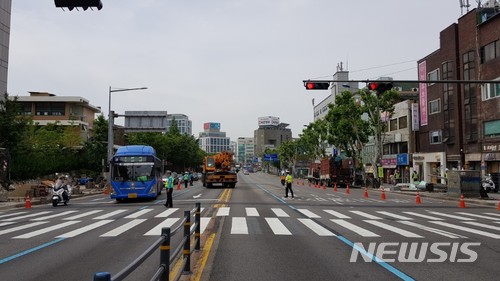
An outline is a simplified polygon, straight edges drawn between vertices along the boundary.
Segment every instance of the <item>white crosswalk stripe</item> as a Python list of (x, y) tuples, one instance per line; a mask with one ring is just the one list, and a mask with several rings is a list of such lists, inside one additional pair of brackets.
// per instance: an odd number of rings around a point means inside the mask
[(430, 223), (437, 224), (443, 226), (460, 230), (484, 236), (496, 239), (500, 239), (500, 235), (487, 232), (467, 227), (460, 226), (458, 225), (440, 221), (430, 221)]
[(411, 226), (427, 231), (441, 235), (446, 237), (455, 239), (460, 238), (466, 238), (468, 237), (464, 236), (446, 231), (440, 229), (434, 228), (408, 221), (400, 221), (398, 222), (406, 225)]
[(322, 226), (310, 219), (305, 219), (299, 218), (298, 220), (310, 229), (320, 236), (336, 236), (336, 235), (324, 227)]
[(458, 214), (479, 218), (494, 220), (500, 220), (500, 217), (495, 217), (483, 215), (474, 214), (470, 213), (462, 212), (455, 212)]
[(126, 218), (137, 218), (154, 210), (152, 209), (143, 209), (141, 210), (140, 210), (132, 214), (125, 217)]
[(253, 208), (245, 208), (247, 216), (252, 217), (256, 217), (260, 216), (256, 208), (252, 207)]
[(58, 217), (65, 216), (69, 214), (77, 212), (76, 210), (70, 210), (72, 211), (67, 211), (54, 214), (49, 216), (45, 216), (32, 219), (30, 220), (35, 221), (39, 221), (46, 220)]
[(277, 218), (270, 218), (266, 217), (265, 219), (268, 224), (275, 235), (292, 235), (292, 234), (281, 221)]
[(128, 211), (125, 209), (119, 209), (103, 215), (93, 218), (95, 220), (99, 220), (106, 219), (110, 218), (119, 214)]
[(352, 218), (348, 216), (333, 210), (322, 210), (325, 211), (327, 213), (328, 213), (340, 219), (348, 219)]
[(495, 217), (500, 217), (500, 214), (496, 213), (491, 213), (487, 212), (489, 213), (484, 213), (484, 214)]
[(369, 223), (384, 229), (401, 235), (405, 237), (416, 238), (423, 238), (423, 237), (419, 235), (409, 231), (384, 223), (380, 221), (374, 220), (365, 220), (365, 222)]
[(147, 220), (145, 219), (134, 219), (116, 228), (101, 235), (99, 236), (102, 237), (115, 237), (129, 230)]
[(346, 221), (342, 219), (331, 219), (331, 221), (347, 229), (352, 231), (357, 234), (364, 237), (380, 237), (379, 235), (374, 233), (374, 232), (368, 230), (360, 227), (356, 225)]
[(466, 221), (468, 222), (463, 222), (463, 223), (471, 225), (478, 226), (484, 228), (500, 231), (500, 227), (486, 224), (478, 223), (479, 222), (474, 222)]
[(320, 216), (314, 213), (307, 209), (297, 209), (298, 211), (309, 218), (321, 218)]
[(167, 217), (171, 215), (178, 210), (180, 209), (178, 208), (170, 208), (166, 210), (155, 216), (155, 217), (162, 218)]
[(403, 213), (419, 217), (424, 218), (431, 220), (440, 220), (438, 221), (445, 220), (442, 218), (438, 218), (440, 217), (426, 215), (414, 212), (406, 211), (404, 212)]
[(0, 215), (0, 221), (3, 218), (8, 217), (15, 216), (27, 213), (28, 212), (17, 212), (15, 213), (9, 213)]
[(219, 208), (219, 209), (217, 213), (217, 216), (229, 216), (230, 210), (230, 208), (228, 207), (223, 207)]
[(30, 238), (46, 233), (59, 229), (75, 224), (81, 222), (79, 221), (68, 221), (64, 222), (57, 224), (35, 231), (25, 234), (13, 237), (15, 239), (25, 239)]
[(102, 220), (98, 221), (89, 225), (87, 225), (83, 227), (66, 233), (58, 236), (55, 237), (57, 238), (69, 238), (77, 236), (81, 234), (92, 230), (109, 223), (113, 222), (113, 220)]
[(429, 213), (450, 218), (452, 218), (464, 221), (467, 220), (475, 220), (475, 219), (462, 216), (458, 216), (449, 214), (436, 212), (432, 211), (429, 211)]
[(33, 222), (28, 224), (15, 227), (3, 230), (0, 231), (0, 235), (1, 235), (17, 231), (22, 230), (40, 225), (45, 224), (50, 222), (44, 221), (42, 222)]
[(74, 220), (89, 216), (90, 216), (103, 211), (104, 210), (95, 210), (91, 211), (83, 213), (70, 217), (67, 217), (63, 219), (65, 220)]
[(279, 208), (271, 208), (271, 209), (275, 214), (278, 217), (290, 217), (283, 209)]
[(248, 234), (248, 229), (247, 222), (245, 217), (233, 217), (232, 219), (231, 234)]
[(366, 213), (361, 211), (360, 211), (353, 210), (349, 211), (360, 216), (373, 220), (382, 220), (382, 218), (375, 216), (371, 214)]
[(172, 227), (176, 222), (180, 220), (179, 218), (167, 218), (161, 223), (157, 225), (143, 235), (148, 236), (160, 236), (161, 234), (161, 229), (165, 227)]
[(1, 221), (11, 221), (20, 220), (33, 217), (37, 217), (43, 215), (51, 213), (51, 211), (41, 211), (43, 212), (29, 214), (16, 217), (4, 219)]
[(394, 214), (389, 212), (383, 211), (377, 211), (377, 213), (392, 217), (400, 220), (413, 220), (413, 218), (408, 217), (400, 215)]

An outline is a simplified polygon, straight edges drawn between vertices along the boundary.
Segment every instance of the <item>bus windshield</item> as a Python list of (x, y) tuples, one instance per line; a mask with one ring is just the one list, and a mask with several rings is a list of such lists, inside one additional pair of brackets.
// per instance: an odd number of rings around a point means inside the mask
[(154, 179), (154, 174), (153, 163), (143, 163), (139, 165), (135, 163), (134, 164), (130, 163), (120, 163), (113, 166), (113, 180), (118, 181), (140, 181), (144, 182), (145, 181), (149, 181)]

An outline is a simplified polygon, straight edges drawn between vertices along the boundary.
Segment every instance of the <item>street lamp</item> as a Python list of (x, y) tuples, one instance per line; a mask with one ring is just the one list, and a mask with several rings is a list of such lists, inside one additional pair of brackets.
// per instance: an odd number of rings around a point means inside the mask
[(118, 92), (130, 91), (139, 90), (144, 90), (148, 88), (146, 87), (134, 88), (130, 88), (120, 89), (122, 88), (113, 89), (110, 85), (108, 95), (108, 151), (107, 160), (108, 166), (110, 163), (113, 155), (114, 137), (113, 132), (114, 118), (114, 114), (112, 114), (111, 107), (111, 93)]

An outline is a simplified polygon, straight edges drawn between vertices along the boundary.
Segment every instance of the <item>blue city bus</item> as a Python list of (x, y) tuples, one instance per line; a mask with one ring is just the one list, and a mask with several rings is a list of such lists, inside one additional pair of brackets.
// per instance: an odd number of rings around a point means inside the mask
[(145, 198), (156, 199), (161, 194), (162, 186), (161, 176), (162, 168), (162, 161), (157, 158), (154, 148), (150, 146), (140, 145), (131, 145), (118, 148), (110, 163), (110, 180), (111, 188), (110, 197), (119, 201), (126, 199)]

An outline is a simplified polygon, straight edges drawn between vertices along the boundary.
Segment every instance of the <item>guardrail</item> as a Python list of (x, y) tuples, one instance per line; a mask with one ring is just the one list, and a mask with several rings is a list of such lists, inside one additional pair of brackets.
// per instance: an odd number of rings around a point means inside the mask
[[(112, 277), (109, 272), (98, 272), (94, 274), (93, 281), (119, 281), (123, 280), (136, 269), (159, 247), (160, 253), (160, 264), (158, 269), (154, 275), (150, 280), (153, 281), (159, 280), (164, 281), (169, 281), (170, 269), (170, 264), (174, 262), (182, 250), (183, 256), (183, 271), (174, 278), (174, 280), (179, 280), (182, 274), (191, 274), (190, 264), (191, 252), (192, 254), (190, 241), (193, 233), (195, 234), (195, 245), (194, 250), (200, 250), (200, 242), (201, 236), (200, 232), (201, 204), (196, 202), (195, 209), (184, 211), (184, 217), (179, 226), (173, 230), (169, 227), (162, 228), (161, 233), (161, 237), (143, 253), (125, 268)], [(184, 230), (184, 236), (178, 247), (171, 253), (171, 246), (170, 242), (172, 237), (182, 229)], [(193, 229), (191, 229), (191, 217), (194, 213), (195, 223)]]

